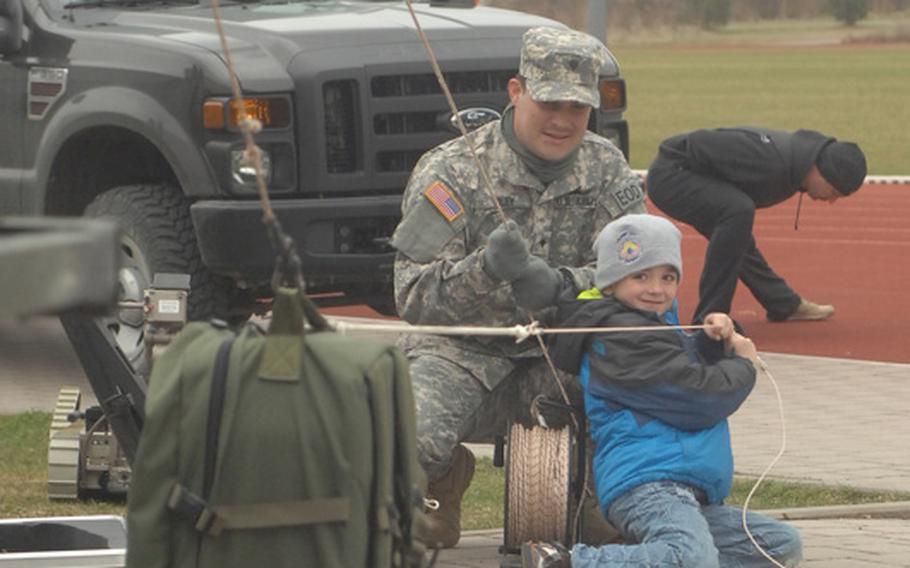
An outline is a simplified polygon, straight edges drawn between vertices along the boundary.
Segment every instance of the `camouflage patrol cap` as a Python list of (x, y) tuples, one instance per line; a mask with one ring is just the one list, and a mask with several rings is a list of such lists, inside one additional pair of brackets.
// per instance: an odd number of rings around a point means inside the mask
[(523, 37), (519, 74), (524, 77), (532, 99), (539, 102), (572, 101), (595, 107), (599, 107), (598, 75), (601, 67), (608, 57), (606, 48), (600, 41), (589, 35), (574, 30), (539, 27), (528, 30)]

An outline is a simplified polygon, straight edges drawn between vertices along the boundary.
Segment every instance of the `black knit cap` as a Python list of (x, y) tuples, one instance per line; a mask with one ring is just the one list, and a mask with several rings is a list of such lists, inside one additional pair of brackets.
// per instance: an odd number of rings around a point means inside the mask
[(849, 195), (856, 191), (862, 185), (867, 173), (866, 159), (861, 149), (854, 143), (833, 141), (822, 148), (816, 160), (819, 171), (824, 178), (842, 195)]

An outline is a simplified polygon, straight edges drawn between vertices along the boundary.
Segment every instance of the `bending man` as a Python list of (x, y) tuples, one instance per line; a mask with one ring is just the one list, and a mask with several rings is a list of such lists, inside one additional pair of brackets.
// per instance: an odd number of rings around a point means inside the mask
[(813, 199), (832, 203), (855, 192), (862, 184), (866, 174), (866, 159), (857, 144), (842, 142), (812, 130), (801, 130), (791, 133), (751, 127), (738, 127), (695, 131), (671, 137), (661, 143), (658, 155), (648, 171), (647, 192), (653, 203), (666, 214), (693, 227), (709, 240), (704, 267), (699, 284), (699, 302), (692, 321), (700, 323), (709, 312), (729, 313), (738, 279), (742, 280), (765, 309), (769, 321), (819, 320), (829, 318), (834, 312), (834, 306), (817, 304), (803, 299), (768, 264), (757, 247), (752, 232), (755, 210), (772, 206), (801, 191)]

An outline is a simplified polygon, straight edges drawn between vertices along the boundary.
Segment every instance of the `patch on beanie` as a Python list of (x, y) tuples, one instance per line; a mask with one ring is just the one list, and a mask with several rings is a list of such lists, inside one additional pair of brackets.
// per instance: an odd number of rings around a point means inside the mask
[(635, 235), (627, 231), (620, 234), (619, 238), (616, 240), (620, 243), (619, 252), (619, 260), (625, 264), (630, 264), (636, 261), (640, 258), (642, 252), (640, 242)]

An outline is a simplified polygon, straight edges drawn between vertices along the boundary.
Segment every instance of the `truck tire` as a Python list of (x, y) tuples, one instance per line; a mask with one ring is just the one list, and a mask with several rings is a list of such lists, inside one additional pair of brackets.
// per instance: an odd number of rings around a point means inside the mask
[[(166, 272), (189, 274), (191, 279), (187, 310), (188, 320), (205, 320), (213, 317), (226, 301), (228, 283), (217, 280), (202, 263), (189, 210), (190, 202), (177, 187), (163, 183), (116, 187), (97, 196), (85, 210), (85, 216), (113, 218), (121, 224), (122, 232), (121, 242), (122, 264), (119, 273), (119, 300), (142, 302), (145, 291), (149, 286), (155, 273)], [(144, 353), (144, 319), (142, 310), (119, 308), (106, 322), (124, 354), (136, 370), (143, 374), (147, 371)]]

